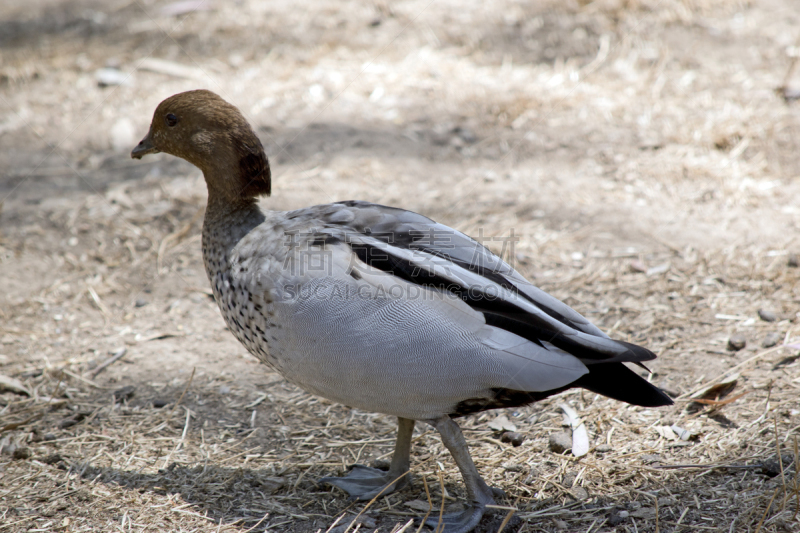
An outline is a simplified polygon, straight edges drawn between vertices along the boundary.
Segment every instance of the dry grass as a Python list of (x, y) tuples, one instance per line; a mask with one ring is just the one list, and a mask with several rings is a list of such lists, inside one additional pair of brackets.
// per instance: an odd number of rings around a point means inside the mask
[[(0, 391), (0, 531), (355, 531), (417, 531), (410, 519), (457, 505), (464, 492), (458, 472), (433, 431), (418, 426), (412, 452), (413, 487), (366, 504), (351, 504), (336, 490), (317, 486), (314, 480), (358, 462), (386, 460), (393, 449), (395, 421), (386, 416), (359, 412), (307, 395), (255, 363), (225, 330), (202, 273), (198, 236), (205, 194), (201, 177), (185, 164), (167, 159), (131, 164), (112, 139), (143, 134), (154, 106), (163, 96), (202, 84), (240, 105), (257, 125), (276, 169), (275, 196), (267, 206), (285, 208), (351, 197), (408, 207), (477, 236), (519, 238), (512, 250), (498, 238), (487, 242), (545, 290), (569, 303), (614, 336), (646, 345), (659, 354), (652, 380), (677, 398), (675, 407), (648, 411), (575, 390), (527, 408), (471, 417), (462, 423), (478, 468), (490, 484), (504, 488), (515, 514), (499, 508), (483, 531), (554, 532), (797, 531), (800, 502), (797, 443), (800, 424), (797, 304), (800, 299), (796, 206), (786, 200), (798, 196), (798, 106), (785, 104), (773, 89), (800, 85), (788, 75), (797, 26), (792, 2), (640, 1), (484, 5), (414, 2), (330, 7), (310, 0), (299, 10), (253, 2), (176, 18), (157, 15), (156, 6), (123, 2), (112, 8), (88, 1), (59, 5), (11, 2), (0, 9), (8, 34), (2, 50), (0, 139), (11, 148), (0, 156), (6, 179), (0, 247), (0, 373), (20, 381), (27, 394)], [(137, 70), (129, 86), (99, 89), (92, 76), (109, 58), (110, 53), (127, 73), (149, 54), (193, 66), (208, 76), (198, 82)], [(587, 424), (592, 451), (582, 459), (550, 452), (548, 435), (564, 430), (560, 402), (571, 404)], [(527, 438), (519, 448), (505, 442), (486, 423), (505, 413)], [(698, 394), (733, 375), (736, 385), (698, 399)], [(748, 342), (741, 351), (728, 351), (728, 339), (738, 333)], [(40, 40), (10, 30), (40, 28)], [(694, 435), (683, 441), (669, 428), (678, 426)], [(759, 309), (774, 313), (771, 323), (758, 317)]]

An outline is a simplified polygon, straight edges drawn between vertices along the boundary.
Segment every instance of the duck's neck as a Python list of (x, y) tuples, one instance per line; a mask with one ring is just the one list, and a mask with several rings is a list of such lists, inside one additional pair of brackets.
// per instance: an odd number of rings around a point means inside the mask
[(209, 187), (209, 194), (203, 226), (202, 237), (202, 245), (204, 261), (208, 276), (212, 277), (214, 272), (228, 268), (228, 261), (230, 252), (242, 238), (265, 220), (265, 215), (258, 206), (255, 199), (244, 199), (236, 201), (231, 201), (223, 196), (217, 194)]

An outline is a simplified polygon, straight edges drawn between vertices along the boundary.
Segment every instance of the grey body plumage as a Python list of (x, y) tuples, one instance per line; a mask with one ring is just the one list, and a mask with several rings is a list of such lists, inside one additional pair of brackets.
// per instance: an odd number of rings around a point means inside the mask
[[(477, 473), (454, 417), (486, 409), (526, 404), (576, 385), (631, 403), (654, 406), (671, 403), (668, 397), (623, 365), (656, 358), (650, 350), (613, 340), (575, 311), (527, 282), (516, 270), (473, 239), (414, 212), (358, 201), (334, 203), (287, 212), (260, 210), (253, 197), (270, 192), (269, 169), (257, 138), (237, 109), (206, 90), (175, 95), (158, 106), (148, 135), (133, 152), (134, 158), (161, 150), (186, 159), (202, 168), (210, 191), (202, 238), (204, 264), (215, 298), (232, 333), (255, 356), (304, 390), (353, 407), (398, 416), (400, 432), (390, 472), (359, 467), (345, 477), (323, 479), (362, 500), (403, 485), (391, 481), (408, 471), (410, 442), (415, 420), (428, 422), (438, 430), (464, 476), (471, 507), (445, 519), (448, 533), (465, 533), (475, 526), (498, 492), (488, 487)], [(165, 127), (160, 117), (168, 115)]]

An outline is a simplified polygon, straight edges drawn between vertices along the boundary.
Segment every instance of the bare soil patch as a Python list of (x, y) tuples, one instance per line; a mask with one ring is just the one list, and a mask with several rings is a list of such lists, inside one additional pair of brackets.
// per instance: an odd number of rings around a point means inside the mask
[[(800, 362), (798, 235), (800, 219), (800, 103), (783, 97), (800, 88), (800, 70), (790, 70), (798, 55), (800, 14), (791, 0), (742, 1), (450, 2), (195, 2), (10, 0), (0, 7), (0, 375), (13, 379), (0, 394), (0, 531), (326, 531), (344, 513), (343, 525), (366, 508), (314, 481), (353, 464), (385, 460), (393, 449), (395, 420), (333, 404), (292, 387), (257, 363), (226, 330), (208, 290), (198, 247), (206, 189), (197, 169), (167, 156), (132, 162), (127, 153), (146, 131), (155, 105), (169, 94), (203, 86), (238, 105), (258, 129), (273, 165), (274, 193), (264, 207), (286, 209), (344, 199), (362, 199), (412, 209), (480, 238), (512, 261), (525, 275), (620, 339), (646, 345), (659, 354), (652, 380), (676, 398), (675, 407), (648, 411), (576, 390), (525, 408), (470, 417), (462, 422), (474, 458), (486, 481), (505, 490), (515, 515), (504, 532), (797, 531)], [(412, 453), (413, 486), (377, 501), (364, 512), (359, 531), (392, 531), (425, 513), (428, 493), (437, 510), (445, 491), (447, 508), (464, 495), (455, 467), (433, 431), (418, 427)], [(587, 425), (592, 451), (581, 459), (549, 450), (549, 435), (565, 430), (559, 402), (575, 408)], [(503, 414), (526, 439), (516, 448), (487, 424)], [(714, 389), (698, 404), (690, 396), (723, 381), (735, 384)], [(504, 510), (480, 530), (499, 531)], [(126, 353), (99, 373), (98, 367), (123, 349)]]

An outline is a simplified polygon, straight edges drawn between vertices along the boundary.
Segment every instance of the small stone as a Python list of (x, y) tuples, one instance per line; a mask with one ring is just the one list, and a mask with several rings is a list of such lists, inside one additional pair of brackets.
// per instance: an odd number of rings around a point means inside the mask
[(231, 389), (230, 387), (226, 385), (222, 385), (219, 389), (219, 394), (224, 395), (230, 393)]
[(39, 460), (42, 463), (51, 465), (56, 464), (62, 461), (63, 461), (63, 457), (59, 454), (58, 453), (54, 453), (54, 454), (49, 455)]
[(743, 335), (739, 334), (734, 334), (729, 338), (728, 342), (727, 347), (729, 351), (738, 351), (743, 349), (746, 345), (746, 339)]
[(631, 516), (635, 518), (647, 519), (651, 519), (655, 518), (656, 514), (654, 507), (642, 507), (631, 513)]
[(571, 492), (574, 498), (579, 501), (583, 501), (588, 499), (589, 497), (588, 491), (582, 487), (574, 487)]
[(572, 438), (569, 432), (557, 432), (549, 435), (549, 448), (552, 452), (561, 454), (572, 449)]
[(13, 451), (12, 455), (13, 459), (20, 460), (24, 460), (30, 458), (32, 454), (30, 449), (26, 447), (18, 447)]
[(522, 433), (514, 432), (507, 431), (502, 434), (500, 438), (501, 442), (507, 443), (511, 443), (515, 447), (520, 446), (524, 441), (526, 437)]
[(615, 510), (610, 513), (607, 520), (607, 524), (612, 527), (614, 527), (622, 523), (629, 517), (630, 513), (625, 510)]
[(145, 306), (149, 303), (147, 300), (140, 298), (135, 301), (135, 307), (139, 308)]
[(376, 469), (387, 471), (389, 470), (391, 465), (389, 461), (385, 459), (377, 459), (372, 462), (371, 466)]
[(606, 453), (611, 451), (612, 447), (609, 445), (605, 444), (601, 444), (596, 447), (595, 450), (596, 453)]
[(162, 408), (166, 406), (169, 402), (167, 400), (163, 399), (154, 399), (152, 403), (153, 407), (156, 408)]
[(526, 478), (523, 482), (526, 485), (530, 485), (534, 484), (537, 480), (539, 476), (539, 472), (538, 471), (535, 467), (531, 466), (530, 469), (528, 476)]
[(787, 265), (790, 267), (797, 268), (800, 264), (800, 259), (799, 259), (797, 254), (788, 254)]
[(762, 347), (766, 348), (770, 348), (775, 346), (783, 339), (783, 335), (777, 332), (769, 332), (766, 336), (762, 342)]
[(656, 454), (645, 454), (640, 456), (641, 461), (645, 464), (649, 464), (660, 463), (661, 459), (660, 455)]
[(129, 150), (132, 145), (136, 142), (137, 131), (132, 121), (126, 117), (124, 117), (115, 121), (108, 133), (112, 148), (117, 152)]
[(102, 68), (95, 71), (95, 78), (100, 87), (104, 87), (122, 85), (129, 85), (129, 75), (116, 68), (106, 67), (107, 68)]
[(128, 400), (134, 396), (135, 392), (135, 387), (129, 385), (116, 390), (113, 394), (116, 403), (120, 403), (124, 401)]
[(557, 529), (561, 530), (565, 530), (569, 527), (566, 521), (560, 520), (555, 520), (555, 524)]
[(765, 309), (759, 309), (757, 313), (760, 319), (766, 322), (774, 322), (778, 319), (775, 313), (769, 310)]
[(565, 473), (562, 479), (562, 485), (568, 488), (572, 487), (577, 477), (577, 473), (570, 471)]
[(785, 473), (792, 465), (794, 456), (786, 454), (781, 457), (782, 461), (780, 463), (776, 455), (774, 459), (767, 461), (761, 465), (759, 472), (764, 475), (770, 478), (775, 477), (781, 474), (781, 467), (782, 465)]
[(505, 471), (514, 472), (522, 472), (523, 470), (523, 466), (519, 464), (515, 463), (505, 463), (502, 465)]
[(51, 433), (45, 433), (42, 439), (43, 442), (52, 441), (56, 439), (56, 438), (55, 434)]
[(630, 502), (627, 506), (630, 511), (635, 511), (641, 508), (642, 506), (640, 502), (632, 501), (634, 502)]

